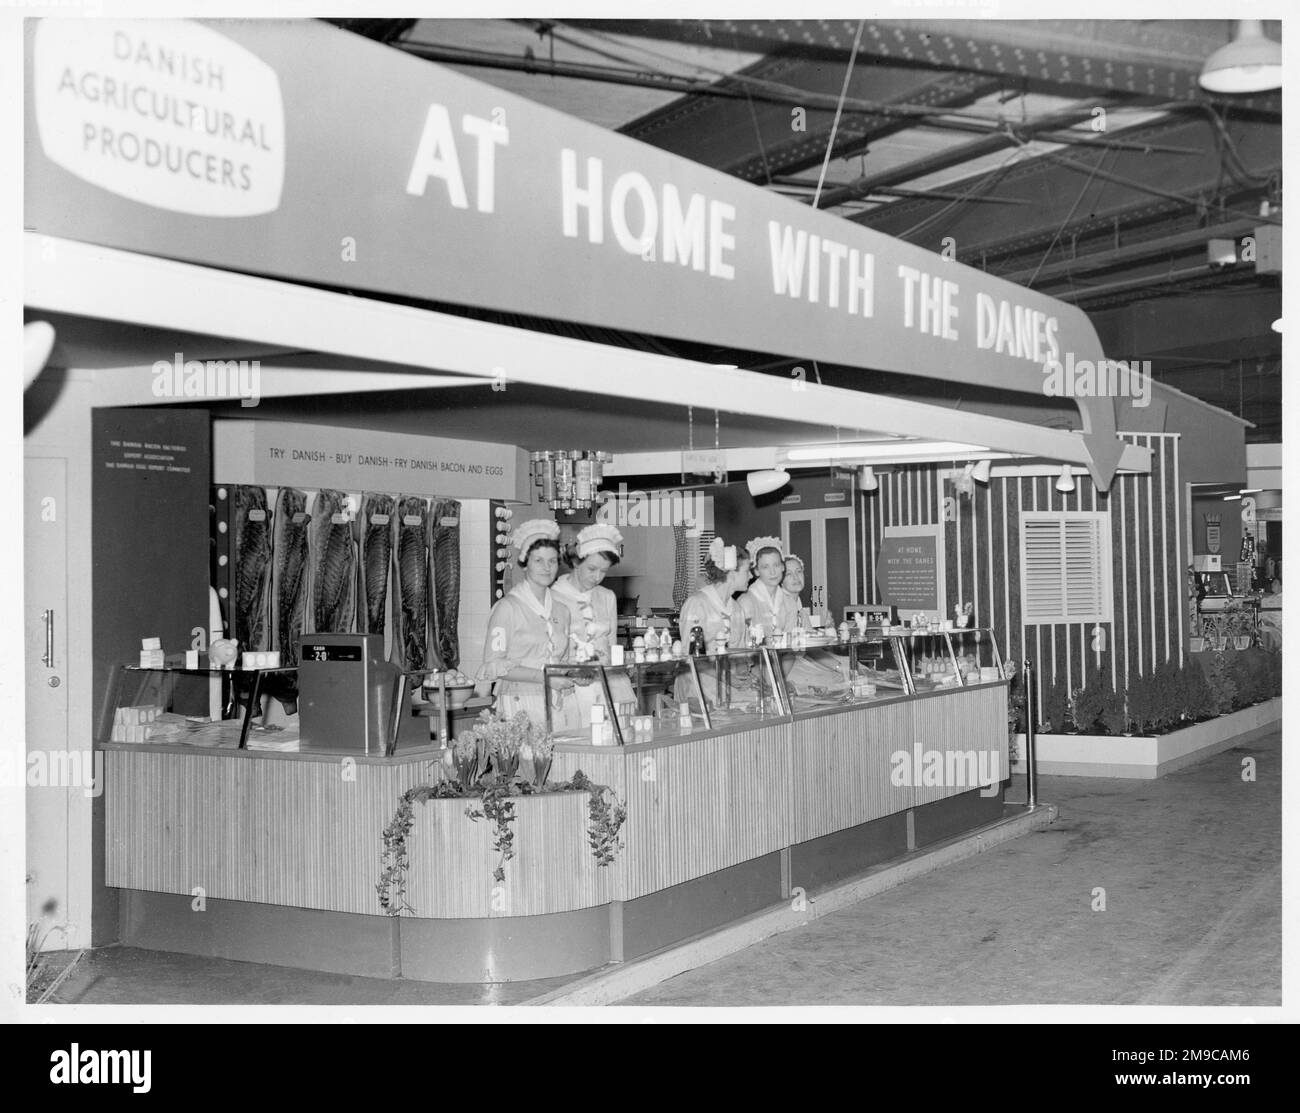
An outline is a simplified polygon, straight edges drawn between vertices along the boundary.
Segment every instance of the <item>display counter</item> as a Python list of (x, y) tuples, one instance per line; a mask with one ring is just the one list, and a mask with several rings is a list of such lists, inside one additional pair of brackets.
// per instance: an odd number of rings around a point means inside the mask
[[(122, 889), (122, 942), (132, 945), (373, 976), (449, 981), (515, 980), (568, 974), (638, 957), (1000, 817), (1008, 767), (1007, 692), (994, 646), (982, 644), (983, 669), (919, 691), (912, 670), (921, 642), (889, 636), (844, 645), (752, 650), (704, 659), (649, 662), (616, 670), (584, 665), (588, 685), (613, 712), (594, 744), (589, 699), (585, 722), (557, 733), (549, 781), (565, 782), (580, 770), (626, 806), (613, 863), (598, 865), (588, 842), (590, 794), (581, 790), (513, 796), (513, 852), (499, 881), (492, 823), (468, 819), (466, 798), (430, 799), (412, 809), (405, 897), (411, 910), (385, 916), (377, 892), (383, 836), (407, 790), (429, 781), (441, 751), (433, 740), (377, 753), (259, 748), (254, 726), (239, 727), (249, 744), (185, 745), (177, 732), (130, 742), (104, 738), (108, 884)], [(634, 720), (648, 716), (655, 725), (638, 731)], [(547, 683), (574, 678), (557, 668)], [(842, 687), (813, 682), (845, 677)], [(860, 673), (873, 673), (871, 693)]]

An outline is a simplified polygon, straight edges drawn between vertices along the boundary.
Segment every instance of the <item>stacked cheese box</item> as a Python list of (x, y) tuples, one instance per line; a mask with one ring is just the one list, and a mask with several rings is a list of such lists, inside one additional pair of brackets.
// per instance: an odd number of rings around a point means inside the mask
[(154, 637), (142, 639), (139, 668), (163, 668), (165, 664), (165, 655), (161, 647), (160, 638)]
[(142, 743), (148, 740), (150, 724), (154, 722), (162, 712), (162, 707), (147, 705), (143, 706), (118, 708), (115, 715), (110, 741)]

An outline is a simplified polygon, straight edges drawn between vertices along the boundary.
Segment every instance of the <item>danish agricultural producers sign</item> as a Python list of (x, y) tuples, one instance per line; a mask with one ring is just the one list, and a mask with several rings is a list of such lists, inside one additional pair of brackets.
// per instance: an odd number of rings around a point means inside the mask
[(937, 525), (917, 525), (911, 526), (885, 527), (880, 544), (876, 570), (878, 588), (882, 602), (894, 606), (902, 619), (918, 613), (929, 619), (943, 620), (946, 612), (944, 593), (945, 575), (942, 527)]
[(285, 122), (278, 78), (271, 66), (224, 35), (195, 22), (137, 23), (123, 21), (46, 19), (35, 27), (33, 53), (36, 129), (44, 156), (67, 172), (110, 193), (156, 208), (208, 217), (245, 217), (274, 211), (280, 206), (285, 166)]
[[(25, 112), (31, 143), (26, 168), (26, 227), (44, 234), (316, 285), (458, 304), (1044, 395), (1050, 366), (1106, 357), (1083, 311), (928, 251), (318, 21), (213, 21), (29, 20)], [(1123, 447), (1116, 436), (1113, 397), (1076, 397), (1096, 482), (1108, 488)]]

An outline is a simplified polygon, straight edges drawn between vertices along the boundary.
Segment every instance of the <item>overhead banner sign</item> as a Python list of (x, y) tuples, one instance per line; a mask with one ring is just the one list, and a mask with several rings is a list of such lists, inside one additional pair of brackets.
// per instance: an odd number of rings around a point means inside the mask
[(943, 620), (946, 614), (945, 591), (945, 563), (941, 525), (915, 525), (884, 528), (876, 568), (878, 589), (882, 602), (894, 606), (903, 618), (919, 613), (928, 620)]
[(528, 455), (516, 446), (359, 429), (270, 421), (216, 421), (213, 425), (213, 480), (218, 483), (319, 488), (523, 502), (529, 499)]
[(26, 226), (43, 233), (262, 275), (487, 308), (1037, 394), (1062, 391), (1077, 398), (1098, 480), (1107, 487), (1122, 452), (1106, 376), (1073, 373), (1105, 356), (1083, 311), (924, 250), (317, 21), (217, 21), (29, 20), (26, 112), (28, 133), (38, 138), (26, 162)]

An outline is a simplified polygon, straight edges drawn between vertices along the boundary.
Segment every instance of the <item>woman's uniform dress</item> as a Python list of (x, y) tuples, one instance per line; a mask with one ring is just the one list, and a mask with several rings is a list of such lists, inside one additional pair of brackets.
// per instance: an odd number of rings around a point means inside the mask
[[(569, 662), (570, 612), (550, 588), (541, 601), (536, 598), (528, 582), (517, 585), (493, 607), (488, 622), (483, 662), (477, 679), (495, 682), (495, 712), (508, 718), (523, 709), (533, 722), (544, 728), (546, 724), (544, 684), (506, 679), (506, 674), (517, 666), (541, 670), (545, 665)], [(552, 723), (557, 730), (578, 726), (575, 696), (569, 692), (553, 692)]]
[(797, 598), (792, 596), (778, 585), (773, 594), (760, 580), (755, 580), (739, 598), (738, 603), (744, 616), (752, 625), (762, 627), (765, 636), (769, 641), (774, 633), (789, 633), (795, 629), (799, 609)]
[[(577, 642), (589, 642), (594, 653), (601, 663), (608, 665), (611, 657), (610, 649), (616, 638), (617, 628), (617, 599), (612, 591), (599, 585), (584, 592), (571, 572), (558, 579), (552, 586), (552, 592), (565, 606), (570, 613), (569, 656), (573, 660)], [(583, 727), (590, 724), (590, 708), (598, 698), (605, 699), (599, 681), (589, 684), (578, 684), (575, 689), (578, 709)], [(635, 701), (630, 679), (622, 675), (608, 676), (611, 696), (616, 704)]]
[[(708, 653), (712, 654), (718, 641), (725, 637), (729, 649), (744, 648), (747, 644), (745, 615), (739, 604), (723, 588), (707, 585), (686, 599), (679, 615), (679, 631), (683, 643), (689, 648), (692, 627), (702, 627)], [(714, 665), (709, 657), (700, 657), (696, 661), (701, 687), (710, 706), (714, 705), (718, 686)], [(744, 678), (732, 673), (732, 689), (746, 687)], [(683, 677), (678, 686), (678, 699), (685, 699), (689, 693)]]

